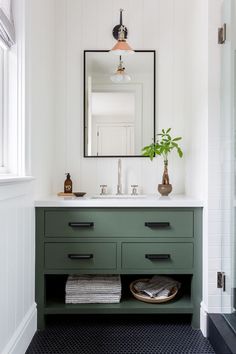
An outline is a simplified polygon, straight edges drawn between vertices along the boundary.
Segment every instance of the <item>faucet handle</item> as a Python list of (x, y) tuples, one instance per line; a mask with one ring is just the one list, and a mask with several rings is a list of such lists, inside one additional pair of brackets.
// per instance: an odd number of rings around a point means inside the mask
[(101, 186), (100, 184), (101, 192), (100, 190), (100, 195), (105, 195), (106, 194), (106, 190), (107, 186), (106, 184), (102, 184)]
[(137, 191), (138, 185), (136, 184), (132, 185), (131, 184), (132, 192), (131, 190), (131, 195), (138, 195), (138, 189)]

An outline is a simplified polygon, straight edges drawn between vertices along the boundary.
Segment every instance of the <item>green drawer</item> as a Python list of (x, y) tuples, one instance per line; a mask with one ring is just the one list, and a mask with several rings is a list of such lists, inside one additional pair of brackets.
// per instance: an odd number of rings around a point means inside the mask
[(116, 269), (116, 243), (82, 243), (45, 243), (45, 267), (48, 269), (74, 269), (78, 268), (78, 270), (107, 269)]
[(191, 269), (193, 266), (193, 243), (145, 243), (142, 242), (138, 243), (122, 243), (122, 269), (134, 269), (151, 270), (156, 269), (158, 273), (158, 269)]
[(193, 237), (193, 210), (188, 210), (170, 209), (136, 208), (121, 209), (117, 208), (102, 208), (94, 209), (90, 208), (82, 209), (64, 209), (45, 210), (45, 237), (85, 237), (89, 236), (96, 237), (156, 237)]

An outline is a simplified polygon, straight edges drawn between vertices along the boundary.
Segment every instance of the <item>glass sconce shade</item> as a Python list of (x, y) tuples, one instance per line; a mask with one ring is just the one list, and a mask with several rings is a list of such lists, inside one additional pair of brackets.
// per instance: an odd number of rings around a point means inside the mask
[(113, 82), (116, 83), (127, 83), (131, 81), (131, 79), (129, 75), (124, 73), (117, 73), (119, 72), (116, 73), (110, 77)]
[(127, 82), (131, 81), (131, 77), (127, 74), (126, 74), (124, 66), (123, 68), (123, 63), (120, 55), (120, 61), (117, 70), (114, 74), (110, 76), (110, 79), (115, 83), (129, 83)]

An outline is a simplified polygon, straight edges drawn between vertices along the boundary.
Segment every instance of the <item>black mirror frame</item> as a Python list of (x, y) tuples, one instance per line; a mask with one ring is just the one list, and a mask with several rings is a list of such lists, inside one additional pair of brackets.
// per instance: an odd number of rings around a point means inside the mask
[[(87, 156), (86, 153), (86, 141), (85, 137), (86, 117), (86, 91), (85, 93), (86, 87), (86, 53), (97, 52), (109, 52), (109, 50), (84, 50), (83, 55), (83, 157), (86, 158), (140, 158), (140, 157), (144, 158), (147, 156), (139, 155), (118, 155), (112, 156), (114, 155), (100, 156)], [(156, 50), (134, 50), (134, 52), (142, 52), (153, 53), (153, 65), (154, 75), (153, 86), (154, 98), (153, 107), (154, 111), (153, 122), (153, 142), (155, 142), (156, 134)]]

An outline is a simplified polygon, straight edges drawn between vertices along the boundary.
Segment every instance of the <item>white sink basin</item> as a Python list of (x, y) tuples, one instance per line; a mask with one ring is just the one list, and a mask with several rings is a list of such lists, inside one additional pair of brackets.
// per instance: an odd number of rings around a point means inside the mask
[(146, 195), (127, 195), (124, 194), (120, 195), (96, 195), (90, 197), (93, 199), (141, 199), (146, 198)]

